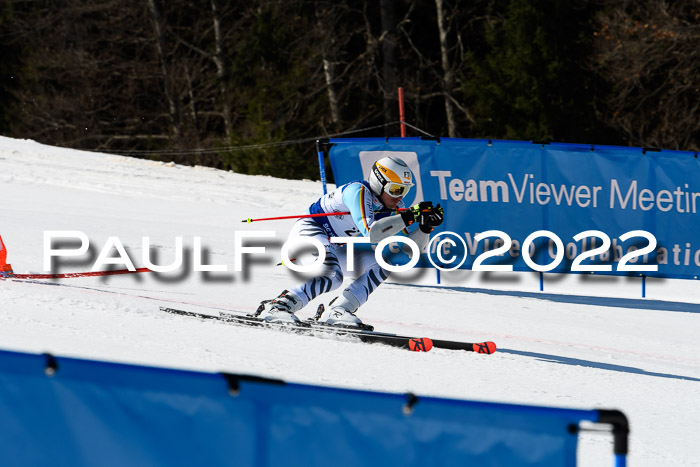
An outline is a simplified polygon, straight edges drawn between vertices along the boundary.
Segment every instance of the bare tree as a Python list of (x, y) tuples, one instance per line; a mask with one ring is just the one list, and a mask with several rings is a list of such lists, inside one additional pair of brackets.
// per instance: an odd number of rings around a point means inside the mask
[(220, 9), (217, 0), (211, 0), (212, 18), (214, 27), (215, 45), (215, 52), (212, 58), (216, 66), (219, 89), (226, 136), (230, 139), (232, 126), (231, 111), (227, 87), (226, 72), (226, 63), (224, 51), (224, 38), (221, 29)]
[(398, 63), (397, 59), (398, 47), (398, 41), (396, 29), (397, 25), (397, 16), (395, 8), (395, 0), (380, 0), (381, 33), (382, 67), (383, 108), (383, 112), (385, 123), (397, 122), (397, 107), (396, 100), (398, 84)]
[(164, 94), (168, 102), (169, 112), (171, 123), (171, 130), (177, 142), (182, 145), (181, 120), (180, 115), (179, 103), (173, 92), (172, 72), (169, 68), (165, 50), (165, 38), (162, 26), (163, 21), (156, 0), (148, 0), (148, 8), (152, 22), (154, 31), (156, 48), (159, 59), (162, 77)]
[(338, 41), (338, 35), (336, 29), (339, 25), (341, 18), (331, 4), (319, 4), (316, 14), (317, 19), (316, 24), (317, 33), (320, 40), (320, 50), (323, 67), (326, 89), (331, 117), (331, 121), (336, 125), (340, 123), (341, 119), (338, 94), (335, 89), (336, 85), (336, 62), (334, 58), (336, 45)]
[(448, 137), (457, 137), (456, 125), (453, 107), (450, 97), (453, 87), (454, 77), (449, 60), (447, 39), (448, 31), (443, 0), (435, 0), (437, 18), (437, 22), (439, 34), (439, 42), (442, 70), (443, 74), (442, 79), (442, 84), (444, 95), (444, 99), (445, 111), (448, 128)]
[(694, 0), (681, 0), (670, 2), (659, 0), (645, 0), (641, 1), (623, 0), (597, 16), (598, 28), (595, 34), (595, 54), (591, 65), (609, 84), (612, 90), (610, 96), (601, 104), (600, 117), (612, 127), (623, 132), (630, 144), (688, 150), (700, 150), (700, 83), (697, 78), (700, 74), (700, 4)]

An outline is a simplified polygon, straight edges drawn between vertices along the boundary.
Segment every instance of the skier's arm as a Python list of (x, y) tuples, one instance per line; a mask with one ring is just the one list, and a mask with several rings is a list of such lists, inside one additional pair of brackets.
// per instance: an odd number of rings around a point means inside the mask
[[(408, 237), (415, 242), (418, 247), (418, 251), (422, 251), (427, 244), (430, 236), (430, 234), (424, 232), (420, 229), (416, 229), (415, 231), (408, 235)], [(412, 257), (413, 251), (408, 244), (403, 244), (402, 248), (405, 253)]]
[(421, 202), (402, 212), (398, 215), (391, 216), (377, 221), (373, 223), (370, 232), (370, 242), (376, 243), (388, 237), (396, 234), (406, 227), (416, 222), (421, 226), (418, 230), (428, 235), (437, 226), (441, 224), (443, 219), (443, 210), (439, 204), (433, 208), (432, 202)]
[[(377, 243), (384, 239), (394, 235), (400, 232), (409, 225), (403, 215), (392, 215), (376, 221), (372, 225), (369, 234), (371, 244), (372, 243)], [(410, 211), (402, 211), (406, 213)]]
[(342, 198), (342, 202), (346, 205), (355, 224), (361, 235), (366, 237), (370, 236), (370, 229), (374, 222), (374, 214), (372, 204), (372, 196), (362, 183), (352, 183), (343, 191)]

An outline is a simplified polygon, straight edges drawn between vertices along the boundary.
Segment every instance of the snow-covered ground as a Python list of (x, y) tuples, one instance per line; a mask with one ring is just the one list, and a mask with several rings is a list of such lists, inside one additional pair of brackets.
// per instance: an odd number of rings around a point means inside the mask
[[(639, 279), (572, 276), (546, 276), (544, 292), (540, 292), (538, 275), (526, 273), (499, 275), (465, 272), (443, 273), (438, 287), (434, 271), (416, 271), (393, 277), (375, 292), (358, 316), (381, 330), (464, 341), (495, 340), (500, 351), (490, 356), (436, 349), (423, 355), (387, 347), (243, 328), (160, 313), (157, 306), (174, 304), (197, 312), (207, 307), (252, 311), (263, 298), (270, 298), (298, 280), (279, 260), (279, 249), (293, 221), (241, 223), (244, 218), (299, 214), (322, 192), (320, 183), (251, 176), (50, 147), (31, 142), (0, 137), (0, 231), (16, 273), (44, 273), (44, 231), (83, 231), (90, 239), (90, 251), (81, 257), (61, 259), (59, 272), (88, 271), (110, 237), (119, 237), (137, 267), (143, 266), (142, 237), (149, 237), (157, 264), (169, 264), (176, 256), (176, 237), (184, 238), (185, 264), (175, 273), (162, 275), (144, 274), (31, 282), (0, 280), (0, 348), (165, 367), (252, 374), (303, 383), (463, 399), (586, 409), (613, 408), (624, 410), (631, 422), (630, 466), (700, 465), (700, 444), (695, 441), (700, 431), (700, 284), (696, 281), (649, 280), (644, 300)], [(612, 436), (584, 432), (579, 450), (580, 466), (612, 465)], [(247, 232), (274, 229), (276, 237), (256, 242), (269, 252), (246, 262), (243, 271), (235, 272), (235, 231)], [(228, 272), (193, 273), (193, 237), (201, 237), (205, 264), (226, 265)], [(314, 313), (318, 300), (300, 313), (303, 318)]]

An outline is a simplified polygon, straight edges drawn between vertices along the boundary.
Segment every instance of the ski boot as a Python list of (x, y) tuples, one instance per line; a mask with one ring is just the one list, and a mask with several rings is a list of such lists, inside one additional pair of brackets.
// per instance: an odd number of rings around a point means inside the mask
[(360, 305), (359, 302), (351, 293), (344, 291), (341, 295), (332, 301), (326, 309), (319, 308), (320, 313), (317, 313), (317, 321), (334, 326), (370, 330), (374, 328), (363, 323), (355, 314)]
[(301, 309), (302, 304), (300, 299), (285, 289), (276, 299), (262, 301), (254, 316), (271, 323), (293, 324), (294, 325), (301, 324), (301, 320), (294, 314)]

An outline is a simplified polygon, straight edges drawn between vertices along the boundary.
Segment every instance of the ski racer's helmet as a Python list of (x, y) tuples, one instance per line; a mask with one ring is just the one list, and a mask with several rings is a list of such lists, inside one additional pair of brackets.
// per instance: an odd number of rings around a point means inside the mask
[(372, 192), (379, 197), (383, 191), (396, 198), (403, 197), (409, 192), (411, 187), (414, 185), (412, 172), (404, 161), (395, 157), (384, 157), (374, 163), (368, 177), (368, 181)]

